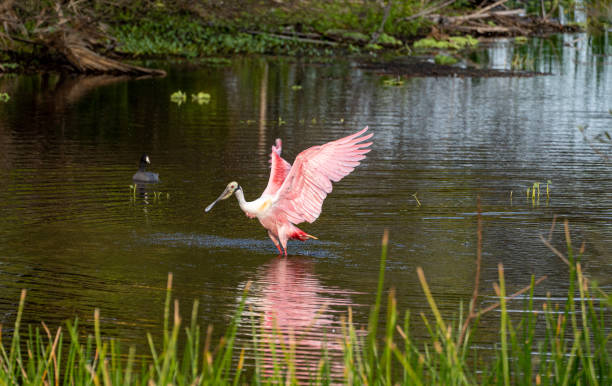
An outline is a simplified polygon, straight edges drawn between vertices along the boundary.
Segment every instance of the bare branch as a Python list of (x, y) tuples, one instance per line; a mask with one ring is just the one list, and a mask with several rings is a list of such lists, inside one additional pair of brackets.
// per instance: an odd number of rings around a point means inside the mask
[(555, 254), (567, 265), (569, 266), (570, 264), (567, 258), (559, 251), (553, 246), (551, 245), (549, 241), (545, 239), (541, 234), (540, 236), (539, 236), (542, 242)]
[[(507, 297), (506, 296), (506, 300), (511, 300), (523, 294), (531, 289), (531, 285), (529, 285)], [(479, 317), (487, 313), (500, 306), (500, 302), (497, 302), (482, 310), (477, 313), (476, 317)], [(538, 285), (547, 278), (546, 274), (538, 279), (534, 282), (534, 287)]]

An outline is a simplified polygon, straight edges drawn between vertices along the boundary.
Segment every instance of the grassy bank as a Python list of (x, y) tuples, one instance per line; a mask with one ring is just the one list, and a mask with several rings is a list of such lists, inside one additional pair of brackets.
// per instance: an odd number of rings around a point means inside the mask
[[(474, 294), (463, 319), (452, 322), (442, 316), (432, 295), (423, 270), (417, 268), (417, 276), (430, 309), (429, 316), (419, 316), (430, 334), (425, 342), (411, 339), (411, 317), (409, 312), (401, 313), (397, 310), (394, 291), (389, 290), (383, 326), (381, 322), (387, 242), (387, 235), (383, 238), (378, 287), (365, 334), (353, 324), (350, 308), (342, 321), (342, 334), (337, 343), (342, 353), (338, 361), (323, 351), (317, 366), (310, 369), (307, 379), (296, 370), (299, 366), (294, 337), (288, 337), (278, 330), (275, 339), (258, 339), (259, 321), (253, 320), (253, 341), (237, 341), (237, 330), (242, 318), (249, 285), (244, 289), (243, 300), (223, 337), (217, 344), (212, 343), (210, 327), (204, 335), (197, 323), (198, 303), (194, 303), (189, 325), (182, 320), (177, 301), (172, 302), (172, 275), (169, 276), (161, 342), (148, 335), (149, 353), (137, 353), (132, 347), (126, 353), (117, 340), (103, 336), (100, 330), (100, 316), (96, 310), (94, 334), (84, 339), (76, 321), (51, 332), (46, 326), (25, 329), (20, 325), (26, 294), (22, 293), (12, 338), (0, 340), (0, 384), (78, 384), (252, 384), (311, 382), (327, 384), (339, 380), (349, 384), (514, 384), (603, 385), (612, 383), (612, 363), (609, 351), (611, 298), (591, 283), (581, 270), (580, 253), (574, 253), (566, 222), (566, 252), (562, 253), (551, 245), (549, 239), (541, 238), (567, 266), (570, 274), (568, 296), (563, 305), (549, 299), (536, 308), (534, 304), (534, 288), (542, 279), (532, 279), (531, 285), (512, 295), (508, 293), (503, 266), (498, 267), (499, 280), (494, 286), (500, 301), (484, 309), (478, 307), (478, 289)], [(477, 320), (493, 310), (498, 314), (499, 332), (492, 352), (480, 352), (469, 343), (478, 332)], [(508, 302), (524, 293), (525, 308), (518, 318), (508, 311)], [(479, 281), (480, 252), (476, 258), (476, 289)], [(479, 221), (479, 247), (481, 242)]]
[[(562, 26), (553, 21), (564, 13), (569, 20), (575, 7), (573, 0), (542, 1), (538, 0), (517, 1), (513, 0), (476, 2), (461, 0), (435, 2), (416, 0), (401, 1), (295, 0), (226, 1), (144, 0), (137, 1), (119, 0), (112, 2), (97, 0), (87, 2), (51, 1), (28, 1), (17, 4), (12, 2), (7, 3), (4, 29), (0, 31), (0, 72), (28, 69), (50, 69), (79, 72), (121, 72), (97, 56), (108, 59), (181, 57), (188, 58), (241, 54), (328, 56), (333, 55), (365, 55), (378, 58), (382, 53), (390, 55), (435, 54), (442, 50), (446, 52), (458, 49), (452, 37), (537, 35), (574, 31), (580, 27)], [(609, 25), (609, 4), (603, 0), (588, 0), (588, 16), (601, 29)], [(426, 36), (437, 43), (424, 50), (417, 43)]]

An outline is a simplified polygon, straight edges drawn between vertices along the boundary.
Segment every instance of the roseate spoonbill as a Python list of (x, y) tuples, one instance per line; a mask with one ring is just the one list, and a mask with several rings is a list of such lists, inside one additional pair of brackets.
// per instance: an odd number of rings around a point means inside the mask
[(287, 240), (292, 239), (304, 241), (309, 238), (318, 239), (294, 226), (305, 221), (314, 222), (321, 213), (323, 200), (332, 190), (332, 181), (337, 182), (354, 170), (354, 169), (371, 149), (368, 148), (373, 142), (362, 143), (372, 137), (372, 133), (363, 135), (368, 129), (367, 125), (363, 130), (343, 138), (318, 146), (314, 146), (300, 153), (296, 158), (293, 166), (281, 157), (282, 142), (277, 138), (270, 154), (271, 172), (267, 187), (259, 198), (250, 202), (246, 202), (241, 186), (235, 181), (230, 182), (220, 196), (205, 209), (207, 213), (218, 201), (226, 199), (235, 194), (240, 207), (248, 217), (258, 219), (281, 254), (287, 255)]
[(150, 164), (150, 160), (148, 154), (142, 154), (140, 161), (139, 169), (133, 176), (133, 181), (137, 182), (148, 183), (155, 183), (159, 182), (159, 175), (160, 174), (146, 171), (146, 167)]

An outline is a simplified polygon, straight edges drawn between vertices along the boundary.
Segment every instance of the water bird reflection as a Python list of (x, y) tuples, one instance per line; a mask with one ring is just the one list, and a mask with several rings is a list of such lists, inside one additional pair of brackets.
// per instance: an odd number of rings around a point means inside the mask
[(332, 375), (342, 376), (342, 325), (349, 308), (357, 306), (351, 298), (356, 292), (323, 285), (314, 273), (314, 261), (303, 258), (280, 259), (275, 258), (260, 268), (246, 300), (247, 317), (243, 323), (247, 336), (252, 334), (252, 322), (256, 325), (258, 347), (257, 351), (262, 361), (262, 369), (271, 376), (274, 371), (274, 357), (278, 361), (284, 355), (280, 351), (284, 348), (293, 347), (296, 366), (296, 374), (298, 378), (307, 378), (317, 373), (320, 365), (321, 353), (324, 349), (330, 358)]

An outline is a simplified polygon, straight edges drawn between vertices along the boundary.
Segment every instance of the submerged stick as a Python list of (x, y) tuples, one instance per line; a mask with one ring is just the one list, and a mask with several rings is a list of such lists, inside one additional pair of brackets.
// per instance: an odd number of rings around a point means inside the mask
[[(479, 317), (495, 309), (501, 305), (501, 302), (497, 302), (486, 308), (481, 310), (477, 313), (476, 317)], [(529, 285), (524, 287), (520, 290), (505, 298), (507, 300), (511, 300), (523, 294), (531, 289), (531, 285)], [(533, 285), (534, 287), (536, 286), (546, 279), (547, 279), (547, 275), (544, 275), (535, 281)]]
[(567, 265), (570, 266), (570, 263), (566, 257), (559, 251), (547, 240), (541, 235), (539, 236), (542, 242), (556, 255)]

